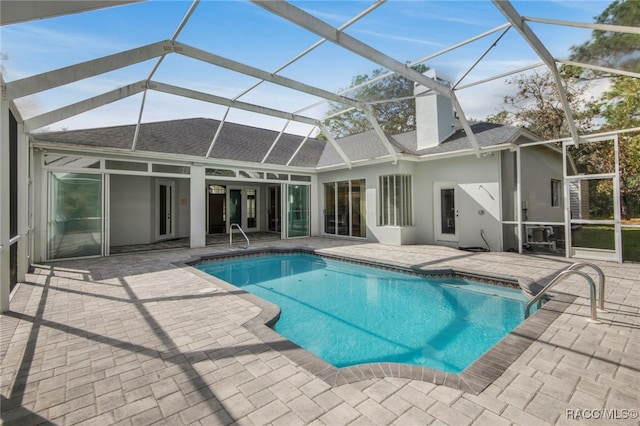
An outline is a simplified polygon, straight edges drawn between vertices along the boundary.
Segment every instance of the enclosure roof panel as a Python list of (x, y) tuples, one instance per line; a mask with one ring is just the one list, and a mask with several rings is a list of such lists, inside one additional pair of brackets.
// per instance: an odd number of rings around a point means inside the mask
[[(383, 157), (395, 162), (398, 153), (423, 155), (415, 150), (415, 135), (396, 135), (388, 141), (380, 127), (390, 116), (374, 116), (368, 111), (382, 104), (398, 102), (394, 94), (367, 96), (349, 89), (363, 82), (365, 89), (373, 87), (372, 76), (403, 77), (450, 99), (464, 132), (430, 151), (445, 152), (471, 148), (478, 156), (481, 148), (509, 138), (505, 131), (469, 125), (505, 108), (503, 99), (515, 90), (512, 77), (542, 67), (554, 75), (559, 93), (563, 93), (556, 68), (570, 59), (572, 47), (587, 43), (595, 30), (624, 34), (640, 34), (639, 28), (620, 25), (593, 26), (592, 22), (611, 2), (606, 0), (577, 3), (567, 0), (538, 2), (498, 0), (482, 2), (420, 1), (325, 2), (247, 1), (66, 1), (6, 0), (2, 3), (2, 90), (26, 131), (110, 127), (118, 134), (110, 144), (141, 151), (173, 152), (206, 157), (245, 158), (258, 163), (285, 165), (305, 164), (350, 166), (351, 162)], [(336, 113), (336, 107), (360, 110), (372, 130), (335, 143), (331, 134), (327, 143), (304, 138), (316, 135), (328, 115)], [(144, 133), (163, 126), (157, 121), (201, 116), (214, 121), (187, 135), (180, 149), (169, 145), (165, 135)], [(598, 66), (610, 73), (640, 77), (636, 71), (622, 70), (619, 62), (581, 65)], [(431, 79), (412, 68), (421, 64), (449, 80)], [(574, 142), (581, 141), (565, 101), (565, 114)], [(132, 131), (121, 123), (136, 123), (130, 142), (116, 131)], [(295, 122), (281, 139), (276, 140), (291, 119)], [(265, 129), (262, 133), (242, 126)], [(234, 137), (225, 126), (238, 131)]]

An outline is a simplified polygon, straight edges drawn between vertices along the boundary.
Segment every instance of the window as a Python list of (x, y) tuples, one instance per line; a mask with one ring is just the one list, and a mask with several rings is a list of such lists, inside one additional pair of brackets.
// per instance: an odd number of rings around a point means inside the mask
[(245, 178), (256, 179), (264, 179), (264, 172), (252, 171), (244, 170), (240, 170), (239, 173), (239, 177)]
[(366, 188), (364, 179), (356, 180), (324, 183), (325, 198), (324, 215), (324, 232), (328, 234), (362, 237), (366, 237), (366, 205), (365, 192)]
[(379, 226), (413, 226), (412, 207), (412, 183), (410, 175), (387, 175), (379, 177)]
[(66, 156), (47, 154), (44, 157), (44, 165), (49, 166), (69, 168), (85, 168), (100, 169), (100, 160), (95, 158)]
[(218, 169), (206, 168), (205, 172), (206, 176), (227, 177), (236, 177), (236, 175), (235, 171), (226, 169)]
[(266, 177), (266, 179), (271, 180), (287, 180), (289, 179), (289, 175), (288, 174), (284, 174), (267, 172)]
[(115, 170), (133, 171), (148, 172), (148, 163), (144, 162), (118, 161), (120, 160), (105, 160), (105, 168)]
[(172, 165), (166, 164), (161, 164), (154, 163), (152, 166), (152, 172), (158, 173), (181, 174), (185, 174), (189, 175), (190, 171), (189, 167), (185, 166)]
[(556, 179), (551, 179), (551, 206), (554, 207), (560, 207), (561, 205), (561, 181)]
[(209, 185), (208, 189), (209, 193), (210, 194), (214, 194), (225, 195), (226, 193), (226, 188), (225, 186), (217, 185)]

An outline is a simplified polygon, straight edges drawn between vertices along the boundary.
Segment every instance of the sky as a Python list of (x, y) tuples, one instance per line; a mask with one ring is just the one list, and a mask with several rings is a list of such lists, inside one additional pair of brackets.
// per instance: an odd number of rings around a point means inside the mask
[[(4, 26), (0, 28), (0, 54), (3, 77), (8, 82), (171, 38), (191, 6), (191, 0), (151, 0), (134, 4)], [(508, 21), (489, 0), (461, 1), (389, 0), (347, 28), (346, 33), (400, 62), (411, 63), (504, 24)], [(321, 39), (254, 4), (242, 1), (202, 0), (176, 39), (180, 42), (271, 73)], [(502, 35), (499, 31), (424, 63), (455, 83), (464, 76), (460, 86), (540, 62), (538, 56), (512, 27)], [(369, 74), (380, 66), (329, 42), (325, 43), (278, 73), (283, 76), (334, 92), (348, 87), (354, 76)], [(159, 60), (154, 59), (16, 100), (24, 119), (86, 99), (147, 78)], [(166, 56), (153, 76), (153, 80), (233, 99), (253, 85), (256, 79), (173, 53)], [(194, 117), (221, 119), (227, 108), (149, 90), (142, 113), (142, 122)], [(590, 22), (606, 8), (608, 1), (583, 0), (579, 1), (538, 0), (511, 2), (522, 16)], [(326, 102), (309, 110), (305, 108), (318, 102), (319, 98), (269, 83), (264, 83), (238, 100), (290, 112), (297, 112), (315, 118), (322, 118), (327, 108)], [(142, 93), (49, 126), (45, 130), (87, 128), (136, 123), (141, 109)], [(482, 119), (501, 110), (503, 97), (514, 89), (502, 79), (456, 91), (468, 119)], [(555, 58), (568, 58), (570, 47), (587, 41), (592, 35), (590, 30), (530, 22), (531, 27)], [(339, 27), (370, 6), (372, 1), (294, 1), (294, 5), (335, 27)], [(230, 121), (279, 130), (287, 123), (283, 120), (233, 109), (226, 118)], [(286, 132), (307, 134), (311, 127), (292, 122)], [(485, 53), (483, 59), (465, 76), (469, 69)]]

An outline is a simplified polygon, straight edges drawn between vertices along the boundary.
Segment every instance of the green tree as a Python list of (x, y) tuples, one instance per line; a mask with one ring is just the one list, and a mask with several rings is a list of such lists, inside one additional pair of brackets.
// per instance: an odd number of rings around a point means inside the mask
[[(614, 78), (610, 90), (605, 93), (600, 104), (601, 114), (605, 122), (600, 130), (609, 131), (640, 127), (640, 79), (622, 76)], [(622, 218), (626, 220), (640, 216), (640, 132), (620, 133), (618, 137), (619, 149), (620, 189), (620, 202)], [(587, 174), (611, 173), (615, 166), (615, 152), (605, 143), (587, 143), (581, 145), (577, 152), (577, 160)], [(604, 179), (597, 191), (604, 193), (611, 193), (610, 181)]]
[[(517, 90), (514, 94), (504, 96), (503, 102), (506, 108), (487, 118), (489, 122), (508, 125), (520, 125), (544, 139), (552, 140), (570, 135), (568, 121), (558, 93), (558, 89), (551, 73), (547, 71), (518, 75), (508, 80), (508, 84), (515, 86)], [(574, 67), (562, 67), (560, 73), (564, 88), (574, 118), (574, 122), (581, 134), (591, 131), (593, 118), (598, 112), (597, 105), (594, 99), (587, 99), (587, 94), (590, 87), (590, 83), (581, 79)]]
[[(640, 72), (640, 34), (635, 34), (594, 30), (590, 40), (580, 45), (571, 47), (571, 59), (577, 61), (636, 72)], [(640, 2), (636, 0), (615, 0), (598, 16), (594, 18), (596, 23), (634, 27), (638, 27), (640, 23)]]
[[(594, 30), (590, 40), (580, 45), (571, 47), (571, 60), (636, 72), (640, 72), (640, 35), (634, 34)], [(604, 122), (601, 130), (606, 131), (640, 127), (640, 80), (632, 77), (589, 71), (582, 74), (582, 78), (609, 78), (611, 85), (609, 90), (604, 93), (598, 105)], [(619, 135), (619, 148), (621, 211), (623, 219), (629, 219), (640, 216), (640, 133), (624, 133)], [(640, 2), (635, 0), (615, 0), (595, 19), (596, 23), (635, 27), (640, 27)], [(579, 152), (581, 161), (589, 173), (601, 173), (612, 170), (615, 159), (613, 150), (607, 148), (605, 144), (582, 144)], [(603, 183), (601, 191), (608, 192), (607, 184)]]
[[(373, 114), (385, 133), (396, 134), (410, 131), (415, 129), (415, 102), (412, 98), (393, 102), (377, 103), (372, 105)], [(355, 99), (366, 102), (388, 99), (396, 99), (413, 95), (413, 81), (397, 74), (393, 74), (377, 81), (351, 91), (345, 95)], [(327, 119), (323, 122), (333, 133), (337, 137), (343, 137), (363, 132), (368, 130), (372, 127), (361, 109), (352, 109), (339, 115)], [(355, 87), (363, 83), (386, 73), (384, 69), (376, 69), (370, 75), (366, 74), (353, 77), (350, 88)], [(327, 115), (331, 115), (346, 109), (345, 105), (331, 102)], [(422, 64), (413, 67), (417, 72), (424, 73), (428, 68)]]

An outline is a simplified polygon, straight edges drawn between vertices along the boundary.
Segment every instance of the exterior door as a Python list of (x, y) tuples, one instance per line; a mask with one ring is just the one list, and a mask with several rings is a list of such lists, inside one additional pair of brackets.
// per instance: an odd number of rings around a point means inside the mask
[(436, 241), (458, 242), (458, 214), (455, 184), (454, 182), (438, 182), (434, 184), (434, 197), (435, 237)]
[[(228, 217), (227, 230), (235, 223), (242, 228), (245, 232), (260, 230), (259, 211), (259, 187), (243, 187), (241, 188), (228, 188)], [(239, 232), (235, 228), (233, 232)]]
[(268, 189), (268, 231), (280, 233), (281, 231), (281, 186), (269, 186)]
[(224, 234), (226, 231), (226, 187), (219, 185), (209, 185), (208, 196), (208, 234)]
[(175, 189), (173, 181), (159, 180), (157, 182), (157, 235), (158, 239), (167, 239), (175, 237), (174, 224), (174, 207)]
[(60, 259), (102, 255), (103, 237), (103, 180), (101, 174), (49, 172), (49, 205), (47, 231), (47, 259)]
[(570, 257), (616, 261), (622, 262), (620, 234), (620, 213), (617, 194), (618, 190), (616, 179), (606, 176), (593, 176), (567, 178), (567, 186), (570, 214), (569, 241)]
[(242, 191), (239, 189), (231, 189), (228, 191), (229, 199), (228, 205), (229, 207), (229, 221), (227, 225), (229, 227), (234, 224), (243, 227), (242, 218)]
[(287, 185), (287, 200), (286, 204), (287, 212), (287, 218), (286, 237), (288, 238), (309, 236), (309, 187), (305, 185)]
[(244, 204), (245, 202), (246, 210), (245, 225), (242, 227), (247, 231), (257, 231), (259, 227), (258, 208), (258, 201), (259, 187), (250, 187), (245, 190)]

